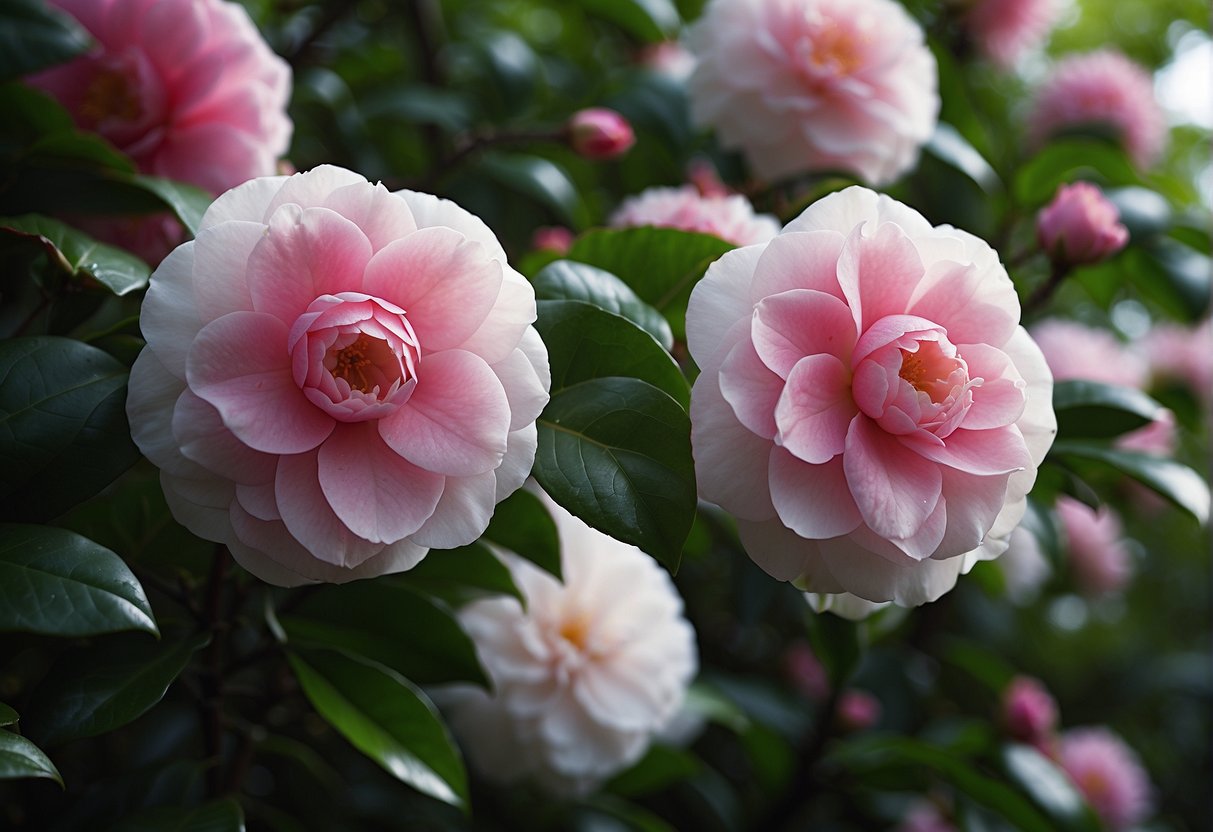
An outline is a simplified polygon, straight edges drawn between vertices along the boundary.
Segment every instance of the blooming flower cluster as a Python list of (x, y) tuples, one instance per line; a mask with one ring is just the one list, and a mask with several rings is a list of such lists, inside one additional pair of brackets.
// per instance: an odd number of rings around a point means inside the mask
[(740, 246), (764, 243), (776, 235), (780, 229), (779, 221), (771, 215), (756, 215), (748, 200), (740, 194), (703, 195), (695, 185), (686, 185), (677, 188), (667, 187), (650, 188), (625, 200), (611, 217), (610, 224), (616, 227), (656, 226), (710, 234)]

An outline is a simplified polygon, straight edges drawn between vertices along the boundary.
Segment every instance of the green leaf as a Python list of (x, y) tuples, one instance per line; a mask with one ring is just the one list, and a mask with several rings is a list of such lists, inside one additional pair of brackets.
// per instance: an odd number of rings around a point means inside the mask
[(87, 636), (127, 630), (140, 630), (158, 635), (158, 629), (149, 603), (139, 582), (119, 557), (108, 549), (68, 530), (34, 525), (0, 524), (0, 631), (18, 631), (60, 636)]
[(421, 691), (405, 678), (389, 669), (330, 651), (310, 651), (304, 654), (292, 653), (289, 660), (306, 695), (319, 714), (358, 749), (380, 765), (393, 776), (425, 794), (455, 806), (466, 807), (468, 800), (466, 776), (460, 755), (433, 706)]
[(1165, 232), (1170, 228), (1172, 220), (1172, 210), (1167, 198), (1155, 191), (1136, 186), (1131, 186), (1107, 190), (1105, 195), (1118, 209), (1120, 220), (1130, 231), (1132, 239), (1139, 240), (1144, 237)]
[(0, 780), (12, 779), (39, 778), (52, 779), (64, 786), (62, 777), (50, 759), (35, 745), (24, 737), (7, 730), (0, 730)]
[(996, 172), (978, 150), (953, 126), (941, 121), (924, 148), (926, 152), (967, 176), (985, 192), (993, 194), (1002, 191), (1002, 184)]
[(498, 504), (484, 536), (488, 540), (535, 564), (557, 578), (562, 579), (560, 540), (555, 522), (540, 498), (526, 490), (520, 489)]
[(103, 351), (80, 342), (58, 337), (31, 337), (0, 342), (0, 501), (0, 516), (39, 520), (51, 519), (77, 503), (97, 493), (138, 460), (139, 452), (132, 441), (125, 409), (127, 368)]
[(863, 653), (859, 625), (855, 622), (830, 613), (817, 613), (810, 611), (805, 614), (807, 635), (814, 652), (828, 672), (832, 684), (839, 688), (844, 686), (858, 665)]
[(146, 263), (128, 252), (99, 242), (87, 235), (57, 220), (35, 214), (27, 214), (19, 217), (0, 218), (0, 235), (27, 240), (29, 245), (40, 246), (46, 253), (51, 263), (68, 276), (81, 281), (95, 281), (120, 296), (145, 288), (149, 280), (150, 270)]
[(534, 475), (556, 502), (594, 527), (656, 557), (672, 571), (677, 569), (683, 544), (693, 522), (697, 500), (690, 444), (690, 424), (686, 412), (669, 395), (637, 378), (606, 378), (590, 380), (555, 393), (539, 420), (539, 439)]
[(1101, 825), (1067, 775), (1057, 764), (1045, 757), (1033, 747), (1020, 744), (1009, 744), (1003, 747), (1001, 754), (1002, 763), (1011, 781), (1029, 795), (1037, 805), (1053, 819), (1061, 829), (1088, 832), (1099, 832)]
[(1120, 450), (1088, 442), (1073, 440), (1055, 442), (1049, 453), (1063, 458), (1092, 461), (1108, 467), (1149, 487), (1188, 513), (1203, 525), (1208, 521), (1210, 503), (1209, 486), (1196, 471), (1172, 459), (1136, 452)]
[(1065, 380), (1054, 383), (1053, 404), (1058, 419), (1058, 436), (1064, 439), (1079, 438), (1111, 438), (1140, 428), (1158, 419), (1164, 409), (1160, 404), (1139, 389), (1083, 380)]
[(1083, 179), (1109, 185), (1133, 185), (1139, 183), (1136, 171), (1121, 148), (1110, 142), (1091, 138), (1064, 138), (1051, 143), (1018, 169), (1014, 182), (1015, 197), (1022, 206), (1031, 207), (1043, 205), (1052, 199), (1060, 185)]
[(632, 766), (611, 779), (604, 788), (613, 793), (627, 797), (639, 797), (661, 791), (678, 782), (693, 776), (701, 770), (702, 764), (698, 758), (686, 751), (658, 744), (651, 746), (645, 756)]
[(111, 828), (109, 832), (244, 832), (245, 828), (243, 812), (238, 802), (232, 799), (224, 799), (192, 807), (173, 806), (150, 809), (123, 820)]
[(131, 180), (136, 184), (154, 194), (166, 204), (192, 235), (196, 236), (203, 216), (213, 200), (209, 193), (193, 185), (162, 178), (140, 175), (136, 175)]
[(570, 300), (583, 301), (625, 318), (647, 332), (667, 350), (673, 347), (673, 335), (667, 322), (658, 311), (641, 300), (630, 287), (614, 274), (586, 264), (567, 260), (560, 260), (546, 266), (535, 275), (533, 282), (537, 300)]
[(14, 724), (19, 721), (19, 717), (16, 711), (11, 707), (0, 702), (0, 726), (6, 726)]
[(473, 595), (482, 594), (508, 595), (524, 601), (523, 595), (515, 584), (508, 568), (482, 543), (473, 543), (468, 545), (448, 550), (431, 550), (418, 565), (400, 576), (401, 580), (421, 590), (431, 592), (449, 600), (463, 600), (471, 589)]
[(1179, 317), (1195, 323), (1204, 317), (1210, 308), (1213, 291), (1213, 262), (1208, 255), (1184, 244), (1168, 238), (1158, 238), (1142, 250), (1141, 267), (1129, 276), (1142, 294), (1169, 308)]
[(477, 657), (474, 646), (447, 606), (407, 585), (402, 579), (388, 577), (323, 588), (309, 595), (295, 607), (281, 613), (279, 619), (291, 643), (318, 645), (364, 656), (422, 684), (464, 681), (487, 686), (487, 679)]
[(580, 0), (579, 4), (590, 14), (614, 23), (641, 41), (656, 42), (668, 39), (676, 35), (681, 24), (678, 8), (672, 0)]
[(714, 236), (665, 228), (644, 227), (640, 228), (590, 230), (576, 239), (566, 258), (598, 267), (614, 274), (635, 291), (638, 297), (658, 310), (666, 317), (676, 338), (685, 339), (685, 309), (693, 286), (702, 276), (710, 264), (735, 246)]
[(685, 710), (701, 717), (708, 721), (721, 725), (738, 734), (746, 732), (751, 724), (751, 720), (741, 708), (732, 700), (703, 680), (695, 680), (688, 689), (684, 705)]
[(582, 301), (568, 300), (542, 300), (537, 302), (538, 316), (535, 326), (548, 349), (551, 371), (551, 391), (555, 393), (589, 380), (608, 377), (627, 377), (639, 379), (667, 393), (685, 409), (689, 406), (690, 390), (687, 381), (670, 355), (650, 334), (624, 318)]
[(581, 225), (585, 211), (576, 187), (564, 169), (555, 163), (542, 157), (519, 154), (486, 153), (476, 166), (482, 174), (512, 190), (528, 197), (549, 209), (564, 223), (574, 226)]
[(137, 719), (159, 702), (195, 652), (209, 641), (209, 635), (197, 633), (175, 641), (155, 641), (143, 635), (112, 636), (91, 646), (69, 650), (60, 656), (36, 691), (30, 711), (22, 721), (30, 734), (49, 746), (108, 732)]
[(91, 37), (71, 16), (38, 0), (7, 0), (0, 8), (0, 80), (10, 80), (64, 62), (86, 51), (92, 43)]

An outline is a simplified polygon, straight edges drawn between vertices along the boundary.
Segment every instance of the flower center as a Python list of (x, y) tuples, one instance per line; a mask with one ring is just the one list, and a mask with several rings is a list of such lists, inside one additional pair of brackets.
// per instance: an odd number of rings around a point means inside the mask
[(833, 21), (828, 21), (816, 30), (811, 40), (808, 51), (808, 60), (816, 70), (828, 71), (837, 75), (849, 75), (861, 65), (861, 43), (856, 34)]
[(393, 356), (385, 341), (372, 338), (365, 334), (360, 334), (353, 342), (342, 348), (330, 350), (325, 360), (325, 365), (335, 378), (343, 379), (352, 388), (368, 394), (373, 393), (381, 380), (382, 372), (375, 372), (376, 368), (386, 366), (390, 367)]
[(959, 359), (947, 356), (941, 349), (938, 341), (919, 341), (917, 352), (901, 348), (902, 361), (898, 376), (917, 390), (927, 394), (931, 401), (937, 404), (941, 403), (954, 393), (958, 382), (963, 385), (967, 379), (963, 364)]
[(124, 121), (134, 121), (142, 115), (141, 103), (126, 73), (117, 68), (102, 68), (93, 77), (86, 88), (79, 111), (83, 120), (90, 124), (97, 124), (108, 119)]
[(563, 620), (558, 631), (562, 638), (580, 651), (585, 651), (588, 643), (589, 631), (589, 623), (585, 616), (579, 615), (574, 615)]

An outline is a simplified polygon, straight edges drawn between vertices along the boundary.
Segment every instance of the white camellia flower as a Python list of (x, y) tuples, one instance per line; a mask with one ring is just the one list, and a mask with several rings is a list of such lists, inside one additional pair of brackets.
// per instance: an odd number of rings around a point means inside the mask
[(506, 562), (527, 603), (525, 608), (514, 598), (493, 598), (468, 604), (459, 614), (492, 681), (492, 695), (477, 688), (454, 688), (439, 698), (449, 712), (452, 726), (473, 763), (490, 779), (506, 782), (527, 778), (553, 794), (584, 794), (642, 757), (654, 735), (667, 728), (678, 714), (697, 665), (694, 631), (683, 615), (683, 605), (667, 573), (643, 552), (594, 530), (547, 500), (560, 534), (564, 583), (517, 556), (506, 555)]

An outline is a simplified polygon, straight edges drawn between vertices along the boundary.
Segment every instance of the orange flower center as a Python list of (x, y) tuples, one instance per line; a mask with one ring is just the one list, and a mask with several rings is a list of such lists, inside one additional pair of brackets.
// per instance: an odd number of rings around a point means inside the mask
[(589, 636), (589, 622), (584, 616), (574, 615), (563, 620), (558, 631), (560, 636), (580, 651), (586, 650)]
[(335, 356), (335, 363), (331, 370), (332, 376), (345, 380), (351, 388), (370, 394), (377, 383), (372, 377), (371, 369), (376, 363), (377, 353), (389, 350), (382, 340), (372, 338), (365, 334), (360, 334), (357, 339), (338, 351)]
[(80, 110), (81, 117), (89, 123), (95, 124), (110, 118), (126, 121), (135, 121), (142, 113), (141, 104), (126, 74), (116, 69), (101, 69), (90, 81), (84, 95)]
[(898, 376), (921, 392), (926, 393), (934, 403), (943, 402), (952, 392), (958, 379), (952, 377), (961, 364), (961, 362), (944, 354), (936, 341), (921, 341), (916, 352), (901, 349), (902, 363)]
[(812, 40), (813, 44), (808, 57), (810, 62), (818, 69), (831, 70), (838, 75), (849, 75), (862, 65), (862, 42), (853, 31), (834, 22), (827, 22), (814, 33)]

